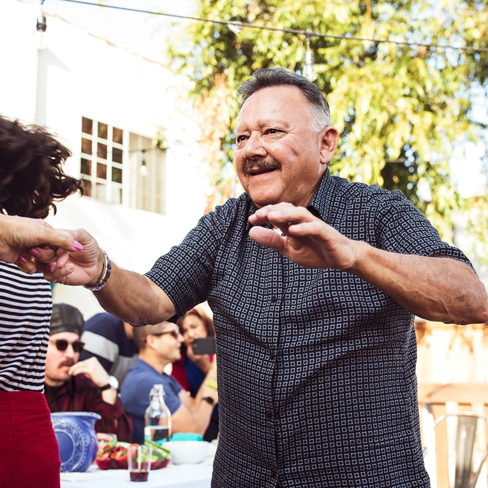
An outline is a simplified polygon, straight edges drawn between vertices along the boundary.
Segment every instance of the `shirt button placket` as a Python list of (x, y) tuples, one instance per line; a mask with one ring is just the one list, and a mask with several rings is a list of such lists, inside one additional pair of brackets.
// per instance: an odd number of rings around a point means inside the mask
[[(270, 359), (273, 360), (275, 359), (276, 355), (276, 353), (274, 349), (271, 349), (270, 354)], [(274, 304), (278, 301), (278, 297), (276, 295), (272, 295), (271, 300), (270, 300), (272, 304)]]
[[(282, 256), (271, 251), (272, 256), (271, 265), (272, 270), (268, 297), (270, 305), (269, 309), (270, 315), (270, 319), (273, 324), (273, 335), (272, 339), (268, 344), (269, 348), (270, 367), (273, 372), (272, 376), (276, 375), (277, 362), (275, 361), (278, 351), (280, 336), (280, 310), (281, 304), (280, 300), (283, 293), (283, 283)], [(271, 391), (271, 401), (265, 411), (265, 420), (271, 430), (277, 435), (276, 430), (278, 426), (275, 422), (274, 403), (274, 397), (277, 392)], [(271, 479), (269, 481), (273, 486), (277, 486), (279, 482), (277, 466), (278, 462), (276, 449), (269, 460), (270, 475)], [(277, 441), (277, 437), (275, 437), (275, 444)]]

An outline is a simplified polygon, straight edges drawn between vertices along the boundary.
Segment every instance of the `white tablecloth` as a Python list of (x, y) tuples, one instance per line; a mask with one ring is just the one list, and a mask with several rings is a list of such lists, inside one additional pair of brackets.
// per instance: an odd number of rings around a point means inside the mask
[(61, 473), (61, 488), (104, 488), (121, 487), (160, 488), (210, 488), (213, 465), (213, 457), (207, 457), (204, 461), (198, 464), (190, 464), (174, 465), (171, 463), (165, 468), (150, 472), (148, 482), (135, 483), (130, 482), (128, 470), (98, 470), (97, 466), (92, 466), (86, 473)]

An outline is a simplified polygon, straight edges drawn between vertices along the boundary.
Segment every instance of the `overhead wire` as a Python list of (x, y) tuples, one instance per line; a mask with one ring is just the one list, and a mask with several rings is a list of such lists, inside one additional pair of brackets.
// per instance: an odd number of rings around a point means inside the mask
[[(488, 52), (488, 48), (465, 46), (456, 46), (449, 44), (439, 44), (423, 42), (415, 42), (401, 41), (389, 39), (381, 39), (358, 37), (350, 35), (341, 35), (327, 34), (306, 30), (280, 28), (237, 21), (229, 21), (217, 19), (209, 19), (198, 17), (139, 9), (105, 4), (93, 3), (82, 0), (56, 0), (64, 2), (83, 5), (107, 8), (131, 12), (162, 16), (201, 22), (205, 22), (242, 28), (250, 28), (263, 30), (276, 31), (306, 36), (308, 39), (312, 37), (329, 38), (339, 40), (380, 43), (387, 43), (404, 46), (409, 46), (424, 47), (430, 49), (450, 49), (475, 52)], [(391, 160), (385, 159), (385, 163), (396, 163), (405, 164), (408, 160), (403, 158)], [(133, 149), (128, 152), (137, 152), (141, 151), (140, 149)], [(151, 150), (156, 148), (154, 147), (142, 151)], [(453, 158), (456, 159), (469, 159), (467, 158)]]
[(425, 47), (431, 49), (450, 49), (474, 52), (488, 52), (488, 48), (465, 46), (456, 46), (449, 44), (439, 44), (424, 42), (417, 42), (401, 41), (390, 39), (380, 39), (360, 37), (349, 35), (340, 35), (328, 34), (306, 30), (280, 28), (237, 21), (229, 21), (217, 19), (212, 19), (153, 11), (105, 4), (101, 5), (81, 0), (56, 0), (71, 3), (134, 12), (196, 21), (203, 22), (208, 22), (216, 24), (232, 26), (242, 28), (249, 28), (282, 32), (313, 37), (328, 38), (340, 40), (379, 43), (387, 43), (405, 46)]

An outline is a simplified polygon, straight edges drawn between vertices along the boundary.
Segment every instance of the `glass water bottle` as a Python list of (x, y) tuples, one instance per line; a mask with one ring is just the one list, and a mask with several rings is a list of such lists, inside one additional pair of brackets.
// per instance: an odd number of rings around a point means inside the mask
[(171, 414), (164, 401), (164, 390), (162, 384), (155, 384), (150, 393), (150, 403), (145, 413), (145, 424), (144, 435), (145, 439), (160, 444), (169, 440), (171, 435)]

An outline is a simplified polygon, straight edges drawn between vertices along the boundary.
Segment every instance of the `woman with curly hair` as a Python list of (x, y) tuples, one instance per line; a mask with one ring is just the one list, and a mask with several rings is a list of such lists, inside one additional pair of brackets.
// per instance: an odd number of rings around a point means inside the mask
[[(56, 488), (60, 486), (60, 461), (58, 447), (50, 419), (50, 413), (43, 394), (45, 361), (48, 342), (52, 301), (50, 284), (44, 279), (42, 273), (26, 274), (13, 264), (0, 262), (0, 431), (2, 435), (0, 446), (0, 479), (2, 488)], [(82, 192), (81, 181), (64, 174), (62, 165), (72, 153), (47, 131), (39, 126), (27, 126), (0, 116), (0, 199), (1, 229), (12, 228), (12, 233), (23, 226), (28, 231), (33, 222), (5, 216), (16, 216), (43, 219), (49, 214), (50, 209), (56, 210), (55, 201), (60, 201), (76, 191)], [(30, 256), (25, 253), (14, 253), (17, 263), (27, 263)], [(33, 259), (41, 253), (53, 252), (46, 249), (32, 247), (30, 252)], [(25, 243), (19, 242), (19, 247), (30, 246)]]

